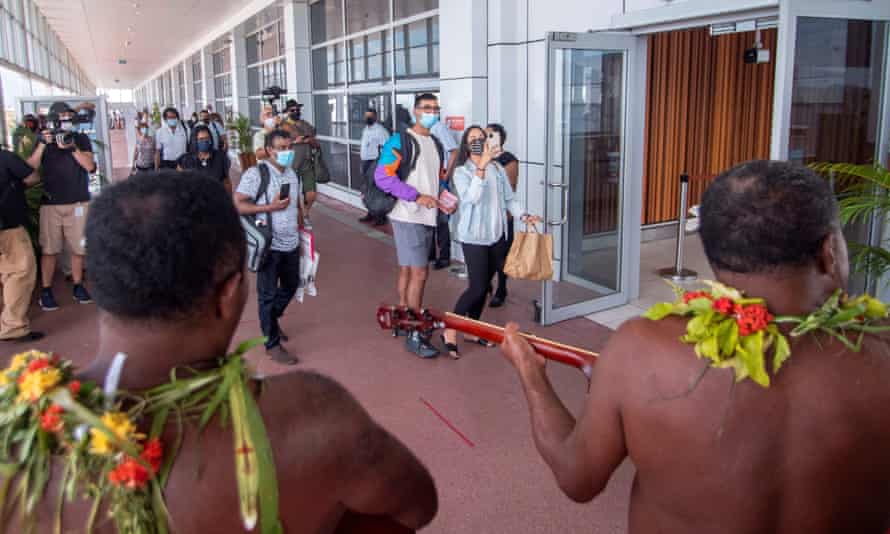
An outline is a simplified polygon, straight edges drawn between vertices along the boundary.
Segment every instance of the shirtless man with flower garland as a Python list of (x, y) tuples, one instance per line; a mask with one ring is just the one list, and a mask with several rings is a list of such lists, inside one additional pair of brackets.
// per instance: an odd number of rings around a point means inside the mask
[[(59, 381), (69, 364), (39, 358), (16, 361), (3, 373), (24, 373), (17, 386), (25, 401), (35, 401), (55, 384), (66, 384), (73, 395), (82, 397), (89, 383), (102, 384), (116, 352), (128, 354), (118, 389), (139, 392), (168, 382), (173, 367), (213, 368), (229, 348), (247, 298), (244, 234), (231, 200), (219, 184), (196, 175), (183, 180), (179, 175), (162, 172), (147, 174), (106, 189), (93, 203), (87, 225), (89, 270), (94, 284), (94, 296), (101, 310), (99, 356), (72, 382)], [(437, 510), (437, 492), (428, 471), (403, 444), (377, 424), (349, 393), (333, 380), (313, 372), (290, 372), (251, 384), (272, 448), (280, 498), (279, 517), (284, 533), (321, 533), (348, 532), (409, 532), (429, 524)], [(186, 425), (181, 449), (176, 448), (176, 423), (171, 417), (159, 439), (145, 442), (140, 457), (157, 470), (165, 458), (176, 456), (164, 493), (173, 533), (245, 533), (235, 469), (235, 455), (250, 451), (233, 451), (233, 414), (226, 427), (212, 420), (201, 433)], [(36, 510), (37, 532), (53, 532), (64, 455), (53, 460), (52, 476)], [(100, 478), (123, 491), (142, 488), (151, 476), (132, 458)], [(73, 501), (63, 507), (63, 532), (83, 532), (92, 501), (81, 499), (82, 487)], [(124, 415), (106, 416), (102, 420), (113, 432), (136, 437), (150, 432), (151, 418), (134, 428)], [(62, 428), (61, 410), (52, 403), (40, 415), (40, 428), (52, 439)], [(89, 447), (90, 454), (107, 454), (114, 446), (94, 426)], [(116, 531), (103, 506), (93, 531), (103, 533)], [(25, 532), (16, 512), (7, 510), (6, 532)], [(261, 519), (254, 532), (270, 532)]]
[[(884, 534), (890, 525), (890, 386), (890, 352), (878, 326), (888, 313), (884, 305), (874, 300), (831, 300), (848, 283), (848, 254), (838, 219), (838, 207), (828, 183), (808, 169), (781, 162), (756, 161), (743, 164), (718, 177), (706, 192), (701, 207), (701, 239), (721, 287), (651, 309), (649, 316), (625, 323), (611, 339), (593, 369), (588, 398), (577, 420), (561, 403), (547, 379), (544, 362), (511, 327), (502, 351), (517, 370), (528, 400), (535, 443), (561, 489), (573, 500), (586, 503), (602, 492), (614, 470), (628, 457), (637, 469), (631, 496), (630, 533), (808, 534), (835, 533)], [(797, 317), (795, 331), (778, 321), (782, 317)], [(851, 349), (861, 331), (868, 331), (857, 351)], [(744, 301), (731, 288), (764, 301)], [(829, 332), (803, 333), (823, 325)], [(719, 338), (724, 346), (709, 344), (711, 337)]]

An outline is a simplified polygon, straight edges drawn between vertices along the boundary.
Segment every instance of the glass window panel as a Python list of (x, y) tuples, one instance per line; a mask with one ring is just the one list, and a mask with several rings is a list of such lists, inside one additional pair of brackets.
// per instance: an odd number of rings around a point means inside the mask
[(362, 163), (361, 156), (361, 145), (349, 145), (349, 161), (351, 176), (350, 180), (352, 189), (361, 189), (363, 185), (362, 182), (365, 179), (361, 172)]
[(343, 35), (342, 4), (342, 0), (323, 0), (310, 6), (310, 18), (312, 43), (316, 44), (337, 38)]
[(347, 162), (348, 154), (348, 145), (336, 142), (326, 141), (320, 141), (323, 156), (329, 168), (332, 182), (345, 187), (349, 187)]
[(345, 97), (342, 95), (315, 95), (313, 99), (315, 126), (319, 135), (323, 135), (335, 137), (346, 137), (346, 131), (347, 125), (345, 109)]
[(278, 29), (278, 25), (274, 25), (261, 31), (259, 35), (262, 60), (269, 60), (279, 56)]
[(439, 4), (438, 0), (395, 0), (394, 7), (394, 13), (395, 19), (405, 18), (411, 16), (438, 8)]
[(327, 52), (327, 48), (320, 48), (312, 51), (313, 88), (317, 90), (323, 90), (328, 88), (328, 73)]
[(432, 66), (431, 73), (438, 75), (440, 71), (439, 56), (439, 45), (437, 44), (432, 46)]
[(802, 17), (798, 19), (793, 81), (789, 149), (789, 160), (804, 164), (829, 161), (861, 164), (873, 162), (875, 156), (880, 109), (881, 83), (887, 45), (885, 41), (887, 23), (867, 21)]
[(389, 0), (346, 0), (346, 19), (347, 33), (354, 33), (387, 23), (389, 20)]
[(430, 71), (428, 62), (429, 49), (425, 46), (421, 47), (410, 48), (409, 54), (410, 74), (415, 76), (418, 75), (428, 74)]
[(260, 42), (258, 34), (251, 34), (245, 38), (245, 42), (246, 60), (247, 64), (253, 64), (259, 62), (260, 52)]
[(336, 84), (340, 85), (344, 83), (346, 79), (346, 51), (345, 43), (341, 43), (334, 46), (336, 61)]
[[(252, 125), (256, 127), (262, 127), (262, 124), (260, 122), (260, 115), (262, 108), (262, 101), (258, 99), (251, 99), (248, 101), (249, 111), (249, 117)], [(258, 147), (254, 147), (255, 150)]]
[(252, 67), (247, 69), (248, 87), (248, 94), (252, 96), (260, 94), (260, 67)]
[(426, 44), (428, 41), (428, 20), (413, 22), (407, 26), (408, 32), (408, 37), (409, 45), (413, 47)]
[(350, 80), (359, 82), (366, 80), (365, 65), (366, 60), (365, 53), (365, 37), (360, 37), (350, 41), (351, 59)]

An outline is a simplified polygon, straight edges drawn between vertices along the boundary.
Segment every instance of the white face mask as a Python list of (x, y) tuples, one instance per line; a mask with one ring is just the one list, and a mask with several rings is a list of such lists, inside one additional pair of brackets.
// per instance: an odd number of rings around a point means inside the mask
[(266, 118), (264, 121), (264, 125), (266, 129), (274, 129), (276, 125), (276, 121), (275, 118), (269, 117), (271, 118)]

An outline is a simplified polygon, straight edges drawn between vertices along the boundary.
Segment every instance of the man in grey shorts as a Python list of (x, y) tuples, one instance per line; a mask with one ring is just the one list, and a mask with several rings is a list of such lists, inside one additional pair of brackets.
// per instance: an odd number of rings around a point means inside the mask
[[(401, 305), (417, 311), (421, 310), (425, 286), (429, 270), (428, 262), (438, 210), (437, 197), (440, 177), (443, 171), (443, 163), (438, 144), (429, 131), (439, 119), (440, 110), (436, 96), (427, 93), (417, 97), (414, 105), (415, 123), (410, 129), (394, 134), (382, 148), (375, 175), (375, 181), (378, 187), (396, 197), (397, 203), (389, 215), (393, 228), (399, 266), (398, 291)], [(434, 357), (439, 353), (418, 331), (408, 335), (407, 348), (424, 359)], [(403, 181), (399, 176), (399, 165), (411, 165), (404, 161), (402, 144), (413, 140), (415, 166)]]

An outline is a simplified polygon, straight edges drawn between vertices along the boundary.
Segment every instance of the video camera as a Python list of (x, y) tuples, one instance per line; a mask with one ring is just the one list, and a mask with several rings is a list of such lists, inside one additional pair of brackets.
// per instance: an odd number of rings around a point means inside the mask
[(287, 93), (287, 90), (277, 86), (272, 86), (263, 90), (261, 94), (262, 96), (262, 100), (269, 104), (272, 108), (274, 114), (279, 114), (276, 102), (281, 99), (281, 97)]
[[(55, 103), (47, 116), (47, 122), (50, 127), (50, 132), (53, 136), (54, 142), (58, 145), (70, 145), (74, 143), (75, 133), (77, 133), (73, 128), (76, 125), (92, 124), (95, 119), (95, 110), (86, 107), (75, 111), (66, 105), (57, 107)], [(62, 121), (60, 115), (69, 112), (74, 114), (70, 122), (72, 128), (68, 128), (63, 127), (63, 122), (68, 122), (70, 121)]]

